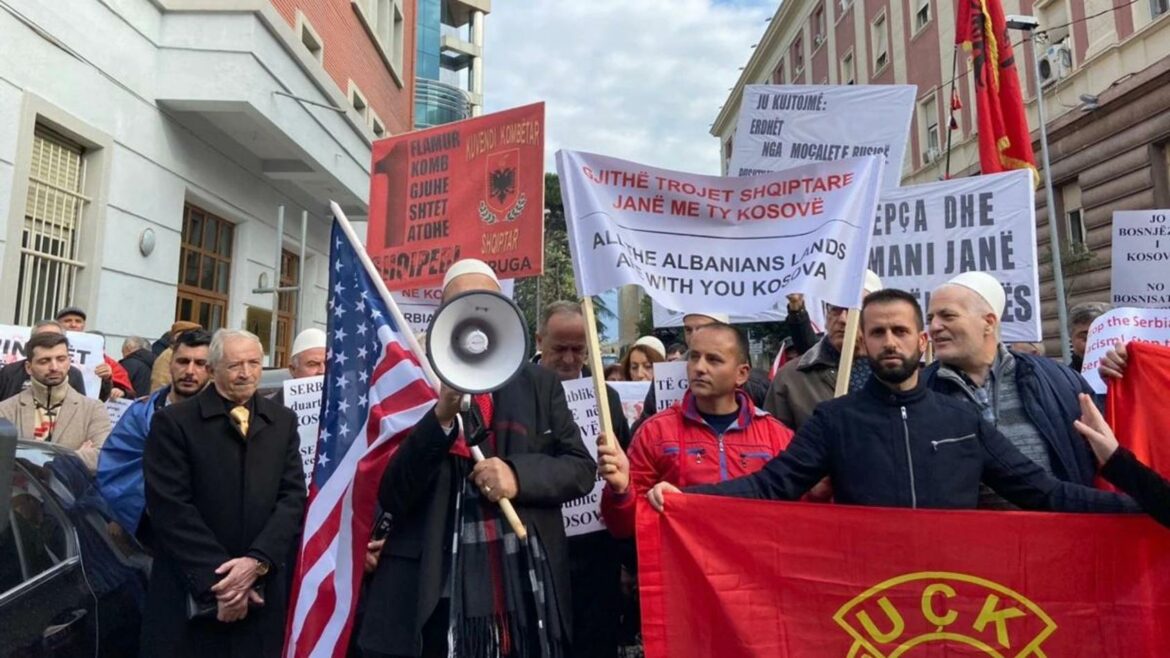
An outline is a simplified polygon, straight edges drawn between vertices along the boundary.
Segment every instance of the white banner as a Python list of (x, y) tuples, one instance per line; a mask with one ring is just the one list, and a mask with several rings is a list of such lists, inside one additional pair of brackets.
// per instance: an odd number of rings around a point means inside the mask
[(917, 91), (914, 85), (747, 85), (744, 90), (728, 170), (730, 176), (745, 176), (777, 171), (817, 161), (832, 161), (869, 155), (882, 155), (885, 165), (882, 189), (893, 189), (899, 186), (903, 163)]
[[(569, 408), (573, 415), (574, 420), (580, 429), (583, 442), (596, 462), (597, 456), (597, 438), (600, 432), (596, 401), (591, 377), (562, 381)], [(562, 511), (566, 535), (571, 537), (606, 529), (601, 517), (600, 503), (605, 481), (599, 476), (595, 476), (595, 485), (588, 494), (563, 504)]]
[(296, 413), (298, 418), (298, 432), (300, 440), (300, 451), (307, 485), (310, 483), (315, 462), (315, 456), (318, 437), (320, 407), (323, 395), (323, 375), (296, 379), (288, 379), (283, 382), (284, 402), (285, 406)]
[[(70, 331), (66, 333), (68, 340), (72, 365), (81, 371), (85, 385), (87, 397), (99, 399), (101, 380), (94, 372), (98, 365), (104, 363), (104, 339), (101, 335)], [(6, 364), (24, 359), (23, 346), (30, 336), (31, 328), (26, 326), (0, 325), (0, 363)]]
[(1113, 216), (1112, 266), (1112, 304), (1119, 306), (1133, 306), (1153, 308), (1170, 308), (1170, 218), (1170, 210), (1159, 210), (1129, 211), (1114, 211)]
[(619, 159), (564, 150), (557, 155), (577, 287), (580, 296), (599, 294), (622, 285), (637, 284), (664, 307), (699, 312), (757, 313), (773, 307), (796, 291), (841, 306), (859, 306), (882, 165), (879, 157), (870, 157), (810, 165), (782, 172), (739, 178), (694, 175), (647, 167)]
[(1106, 394), (1106, 385), (1098, 373), (1100, 362), (1109, 350), (1119, 343), (1124, 344), (1134, 341), (1170, 346), (1170, 309), (1116, 308), (1098, 317), (1090, 326), (1081, 373), (1096, 393)]
[(661, 362), (654, 365), (654, 372), (655, 378), (653, 383), (655, 388), (656, 413), (670, 407), (674, 404), (681, 401), (688, 388), (687, 365), (686, 361)]
[(1006, 303), (1002, 319), (1002, 336), (1004, 343), (1042, 341), (1032, 173), (1026, 169), (906, 187), (884, 192), (879, 200), (870, 251), (869, 267), (882, 279), (884, 287), (902, 289), (918, 296), (926, 312), (931, 291), (953, 277), (966, 271), (982, 271), (995, 277), (1005, 289)]
[(619, 382), (607, 382), (620, 397), (624, 416), (630, 426), (640, 417), (651, 382), (646, 381), (630, 382), (621, 381)]
[[(435, 311), (440, 307), (441, 301), (442, 287), (437, 287), (396, 291), (390, 293), (397, 304), (412, 332), (416, 334), (426, 331)], [(514, 298), (514, 280), (508, 279), (500, 281), (501, 293), (508, 298)]]

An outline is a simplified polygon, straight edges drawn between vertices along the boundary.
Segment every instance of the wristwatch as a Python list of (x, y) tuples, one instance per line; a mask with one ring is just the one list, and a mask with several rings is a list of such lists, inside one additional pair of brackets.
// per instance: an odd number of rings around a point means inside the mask
[(257, 561), (257, 566), (255, 570), (257, 576), (262, 577), (266, 576), (270, 570), (270, 566), (267, 561), (257, 558), (253, 558)]

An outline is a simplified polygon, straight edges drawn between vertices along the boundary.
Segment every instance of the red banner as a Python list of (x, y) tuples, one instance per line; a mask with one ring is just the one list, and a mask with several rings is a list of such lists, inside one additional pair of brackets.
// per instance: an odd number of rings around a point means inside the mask
[(665, 515), (639, 504), (637, 534), (644, 644), (647, 658), (734, 657), (742, 656), (871, 658), (968, 656), (1031, 657), (1164, 655), (1170, 645), (1170, 531), (1143, 516), (1122, 516), (893, 509), (762, 501), (668, 494)]
[(1166, 392), (1170, 389), (1170, 347), (1141, 342), (1131, 342), (1127, 344), (1128, 360), (1124, 378), (1108, 380), (1107, 417), (1120, 443), (1132, 451), (1141, 461), (1160, 473), (1164, 477), (1170, 477), (1170, 441), (1166, 440), (1167, 428), (1170, 428), (1170, 409), (1165, 403)]
[(976, 109), (981, 171), (985, 174), (1029, 167), (1035, 176), (1035, 159), (1016, 64), (1001, 0), (958, 0), (956, 7), (956, 42), (970, 53), (976, 92)]
[(502, 280), (541, 274), (543, 262), (544, 150), (544, 104), (540, 103), (388, 138), (374, 143), (367, 250), (390, 290), (399, 290), (440, 284), (449, 265), (462, 258), (478, 258), (490, 264)]

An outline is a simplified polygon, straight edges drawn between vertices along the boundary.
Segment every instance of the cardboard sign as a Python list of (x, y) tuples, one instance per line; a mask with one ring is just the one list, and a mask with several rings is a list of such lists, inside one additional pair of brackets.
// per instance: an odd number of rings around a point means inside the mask
[(438, 285), (451, 264), (463, 258), (477, 258), (487, 262), (501, 279), (540, 275), (543, 263), (544, 149), (544, 105), (539, 103), (376, 141), (373, 146), (367, 251), (390, 291)]
[(1134, 341), (1152, 343), (1170, 347), (1170, 309), (1116, 308), (1098, 317), (1090, 326), (1082, 368), (1082, 375), (1096, 393), (1106, 394), (1107, 386), (1098, 371), (1101, 361), (1110, 349), (1117, 344), (1124, 344)]
[(133, 403), (133, 399), (122, 398), (115, 400), (107, 400), (104, 404), (107, 411), (111, 426), (112, 427), (116, 426), (118, 422)]
[(688, 388), (687, 364), (684, 360), (669, 362), (662, 362), (654, 364), (654, 372), (655, 378), (653, 384), (655, 388), (656, 412), (660, 412), (681, 401)]
[(1112, 268), (1112, 303), (1117, 306), (1156, 308), (1170, 307), (1170, 210), (1149, 210), (1145, 211), (1114, 211), (1113, 216)]
[[(580, 429), (583, 442), (593, 458), (597, 460), (597, 438), (600, 432), (596, 401), (592, 379), (587, 377), (562, 382), (569, 407), (573, 415), (574, 420)], [(588, 494), (563, 504), (562, 511), (566, 535), (570, 537), (606, 529), (601, 517), (600, 508), (601, 497), (605, 482), (600, 476), (595, 476), (595, 483), (593, 488)]]
[(300, 440), (300, 450), (307, 486), (309, 485), (314, 467), (319, 430), (319, 417), (323, 392), (323, 375), (297, 379), (290, 379), (283, 382), (285, 406), (296, 413), (298, 418), (298, 432)]
[(646, 397), (652, 382), (646, 381), (628, 382), (623, 381), (619, 382), (607, 382), (620, 397), (623, 414), (631, 427), (641, 415)]

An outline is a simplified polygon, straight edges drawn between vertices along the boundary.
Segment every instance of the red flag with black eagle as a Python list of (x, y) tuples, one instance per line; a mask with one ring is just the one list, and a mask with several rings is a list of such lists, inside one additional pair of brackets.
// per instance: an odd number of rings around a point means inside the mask
[(956, 43), (970, 54), (975, 82), (977, 124), (981, 168), (983, 175), (1027, 167), (1035, 174), (1036, 166), (1016, 63), (1007, 31), (1004, 12), (1000, 0), (959, 0), (957, 6)]

